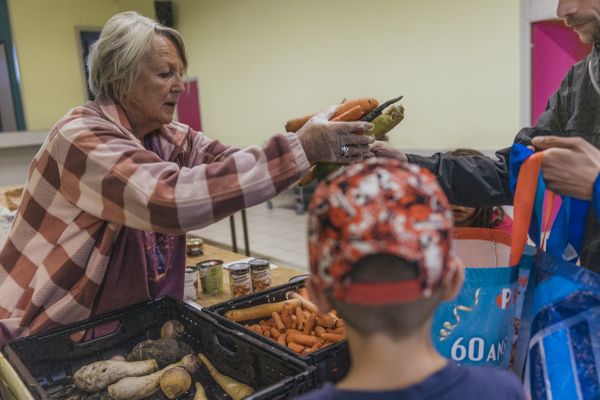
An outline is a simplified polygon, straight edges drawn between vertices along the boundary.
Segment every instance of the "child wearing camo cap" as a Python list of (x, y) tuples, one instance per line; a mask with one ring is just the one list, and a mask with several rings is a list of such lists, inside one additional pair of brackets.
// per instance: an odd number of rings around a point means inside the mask
[(302, 400), (331, 399), (462, 399), (525, 399), (520, 382), (508, 372), (486, 368), (461, 366), (440, 356), (433, 347), (431, 339), (432, 315), (441, 301), (452, 299), (459, 291), (464, 278), (462, 265), (453, 255), (451, 242), (452, 216), (447, 200), (432, 174), (420, 167), (395, 160), (373, 159), (366, 162), (349, 166), (329, 177), (316, 188), (309, 210), (309, 253), (311, 273), (307, 281), (308, 288), (320, 311), (325, 312), (335, 309), (345, 321), (352, 362), (348, 375), (335, 385), (329, 383), (301, 397)]

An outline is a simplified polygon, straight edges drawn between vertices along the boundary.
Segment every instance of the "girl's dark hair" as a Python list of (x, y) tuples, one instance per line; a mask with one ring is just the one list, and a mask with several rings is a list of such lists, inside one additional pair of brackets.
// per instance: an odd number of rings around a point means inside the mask
[[(489, 206), (485, 207), (481, 207), (477, 208), (475, 213), (472, 218), (470, 225), (472, 227), (489, 228), (493, 228), (499, 225), (503, 219), (505, 214), (504, 210), (500, 207)], [(480, 156), (486, 157), (485, 155), (477, 150), (464, 148), (460, 148), (447, 152), (446, 154), (457, 157)]]

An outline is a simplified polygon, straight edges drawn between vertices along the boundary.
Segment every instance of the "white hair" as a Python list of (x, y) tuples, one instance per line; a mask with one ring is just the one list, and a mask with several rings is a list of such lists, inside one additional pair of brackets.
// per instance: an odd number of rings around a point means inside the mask
[(153, 20), (133, 11), (127, 11), (114, 16), (104, 25), (99, 38), (91, 47), (87, 62), (89, 76), (88, 81), (89, 88), (96, 98), (102, 96), (109, 96), (118, 103), (123, 102), (124, 94), (129, 91), (133, 83), (138, 76), (144, 59), (149, 55), (155, 36), (162, 36), (171, 40), (176, 47), (184, 65), (187, 69), (187, 59), (183, 40), (180, 34), (174, 29), (166, 27)]

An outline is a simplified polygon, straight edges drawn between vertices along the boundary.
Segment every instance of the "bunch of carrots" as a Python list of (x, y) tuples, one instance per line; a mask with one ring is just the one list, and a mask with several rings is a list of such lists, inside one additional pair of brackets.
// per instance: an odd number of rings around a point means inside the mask
[(258, 323), (243, 325), (248, 329), (273, 340), (299, 354), (308, 354), (346, 338), (344, 321), (338, 317), (336, 312), (320, 313), (315, 305), (311, 300), (306, 288), (302, 288), (297, 292), (291, 291), (286, 294), (287, 300), (275, 303), (269, 303), (238, 310), (231, 310), (224, 314), (226, 318), (239, 322), (254, 320), (262, 318)]
[[(401, 122), (404, 117), (404, 107), (399, 104), (394, 104), (401, 100), (403, 96), (399, 96), (380, 105), (377, 99), (369, 97), (359, 98), (347, 101), (345, 100), (337, 106), (333, 114), (330, 118), (332, 122), (355, 121), (363, 121), (370, 122), (374, 125), (374, 129), (366, 134), (373, 136), (377, 140), (383, 139), (385, 135)], [(299, 181), (299, 186), (303, 186), (311, 183), (316, 180), (321, 180), (331, 173), (340, 168), (341, 164), (335, 163), (316, 163), (304, 177)], [(285, 127), (287, 132), (296, 132), (316, 114), (311, 114), (298, 118), (292, 119), (287, 122)]]

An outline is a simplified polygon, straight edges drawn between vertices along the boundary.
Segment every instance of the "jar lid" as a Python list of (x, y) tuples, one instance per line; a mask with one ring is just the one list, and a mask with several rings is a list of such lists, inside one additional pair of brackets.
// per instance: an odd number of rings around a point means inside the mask
[(199, 268), (208, 268), (223, 264), (223, 262), (222, 260), (214, 259), (209, 259), (211, 260), (206, 260), (198, 263), (195, 265)]
[(247, 263), (236, 263), (229, 265), (228, 269), (233, 273), (240, 274), (244, 273), (249, 271), (250, 267), (251, 266)]
[(194, 266), (186, 266), (185, 271), (186, 274), (193, 273), (194, 273), (198, 271), (198, 267)]
[(253, 259), (248, 262), (252, 267), (265, 267), (269, 266), (270, 262), (270, 260), (269, 259), (261, 258), (255, 258), (257, 259)]
[(203, 239), (199, 238), (187, 238), (186, 241), (187, 244), (190, 245), (198, 245), (203, 244)]

